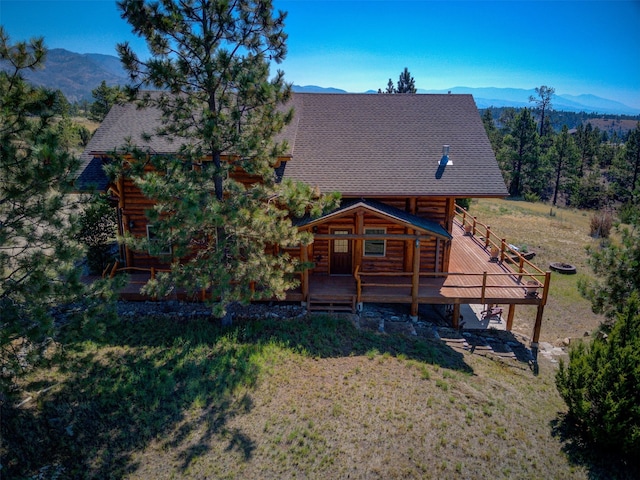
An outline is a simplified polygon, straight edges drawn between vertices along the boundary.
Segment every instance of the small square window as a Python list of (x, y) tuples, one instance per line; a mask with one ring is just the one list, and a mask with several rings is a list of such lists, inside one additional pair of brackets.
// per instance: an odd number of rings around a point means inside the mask
[(159, 243), (160, 241), (154, 231), (154, 225), (147, 225), (147, 237), (150, 243), (156, 244), (161, 249), (157, 253), (153, 253), (149, 249), (149, 254), (154, 255), (156, 254), (161, 255), (171, 255), (172, 251), (171, 245), (159, 246)]
[[(374, 239), (370, 240), (364, 240), (364, 256), (373, 257), (384, 257), (386, 253), (386, 240), (382, 239)], [(365, 235), (370, 234), (386, 234), (386, 228), (365, 228), (364, 231)]]

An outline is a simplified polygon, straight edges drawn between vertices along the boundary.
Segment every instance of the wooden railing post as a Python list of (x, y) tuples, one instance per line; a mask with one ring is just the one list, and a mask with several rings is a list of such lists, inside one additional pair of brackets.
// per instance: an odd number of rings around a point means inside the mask
[(358, 305), (361, 303), (362, 288), (361, 281), (361, 277), (359, 271), (360, 265), (357, 265), (354, 272), (354, 276), (356, 281), (356, 301)]
[(522, 281), (522, 277), (524, 272), (524, 257), (520, 254), (518, 252), (519, 262), (519, 282)]
[(491, 230), (491, 228), (488, 224), (486, 227), (485, 244), (485, 248), (488, 248), (490, 244)]
[(474, 236), (476, 235), (477, 217), (475, 216), (473, 217), (472, 228), (472, 235)]
[(112, 278), (114, 277), (117, 271), (119, 263), (120, 262), (116, 261), (110, 273), (110, 276), (108, 277)]
[(541, 302), (543, 306), (544, 305), (546, 304), (549, 290), (550, 283), (551, 273), (552, 272), (549, 271), (545, 272), (545, 280), (543, 289), (542, 300)]
[(504, 262), (506, 249), (507, 244), (506, 243), (506, 239), (503, 238), (501, 241), (501, 250), (500, 261), (503, 262)]

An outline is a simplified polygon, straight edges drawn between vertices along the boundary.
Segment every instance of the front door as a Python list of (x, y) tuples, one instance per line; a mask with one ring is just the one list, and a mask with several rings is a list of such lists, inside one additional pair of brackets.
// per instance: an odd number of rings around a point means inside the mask
[[(336, 238), (336, 239), (331, 240), (331, 251), (330, 274), (339, 275), (352, 275), (352, 240)], [(351, 229), (335, 229), (330, 232), (334, 235), (346, 235), (351, 234)]]

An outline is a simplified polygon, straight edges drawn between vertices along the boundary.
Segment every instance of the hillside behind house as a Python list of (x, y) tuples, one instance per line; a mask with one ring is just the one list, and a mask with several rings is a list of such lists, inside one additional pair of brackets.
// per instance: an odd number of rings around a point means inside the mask
[[(117, 85), (123, 85), (127, 83), (126, 73), (122, 67), (118, 58), (114, 56), (98, 54), (80, 54), (57, 48), (48, 50), (47, 59), (43, 69), (25, 72), (25, 77), (34, 85), (62, 91), (70, 102), (77, 102), (92, 99), (91, 91), (98, 87), (103, 80), (110, 86)], [(0, 64), (0, 68), (7, 69), (6, 65)]]

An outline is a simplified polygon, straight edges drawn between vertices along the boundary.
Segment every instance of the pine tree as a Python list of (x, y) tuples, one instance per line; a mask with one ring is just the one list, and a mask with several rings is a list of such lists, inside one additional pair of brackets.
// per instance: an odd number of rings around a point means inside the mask
[(636, 458), (640, 453), (640, 303), (637, 290), (619, 305), (620, 309), (615, 324), (609, 334), (596, 336), (590, 345), (581, 342), (570, 350), (568, 365), (561, 361), (556, 376), (557, 387), (568, 407), (570, 417), (579, 427), (585, 437), (600, 447), (622, 454), (630, 459)]
[(614, 177), (614, 187), (616, 191), (618, 199), (624, 202), (628, 202), (632, 197), (634, 193), (640, 194), (640, 121), (634, 130), (629, 132), (627, 140), (617, 156), (614, 157), (612, 173)]
[(539, 140), (535, 123), (528, 109), (524, 108), (508, 123), (509, 133), (504, 137), (502, 149), (498, 156), (503, 170), (506, 174), (509, 187), (510, 196), (518, 197), (524, 194), (526, 183), (535, 180), (540, 181), (541, 175), (546, 173), (540, 164)]
[(552, 108), (551, 100), (555, 92), (555, 88), (544, 86), (534, 88), (537, 96), (529, 96), (529, 102), (535, 102), (540, 112), (540, 128), (539, 135), (542, 137), (551, 132), (548, 124), (548, 120), (545, 116)]
[(120, 100), (124, 98), (123, 92), (120, 86), (115, 86), (109, 87), (104, 79), (99, 86), (91, 91), (94, 100), (90, 107), (90, 113), (89, 117), (93, 120), (100, 122), (103, 120), (113, 105)]
[(396, 93), (396, 90), (393, 82), (391, 78), (389, 78), (385, 92), (385, 93), (390, 94)]
[(554, 183), (552, 204), (557, 205), (558, 196), (564, 189), (572, 184), (576, 179), (579, 154), (573, 138), (569, 135), (567, 126), (564, 125), (560, 134), (555, 137), (552, 145), (547, 154), (551, 165), (555, 172), (555, 179)]
[(497, 128), (494, 121), (491, 109), (489, 108), (484, 111), (482, 117), (482, 121), (486, 132), (491, 144), (493, 151), (496, 156), (502, 145), (502, 136), (500, 132)]
[(409, 93), (416, 94), (415, 81), (411, 75), (406, 66), (401, 73), (398, 80), (396, 92), (399, 93)]
[[(326, 205), (335, 205), (337, 196), (314, 198), (314, 191), (308, 186), (287, 181), (278, 183), (274, 174), (275, 161), (287, 146), (273, 142), (273, 138), (291, 118), (292, 112), (282, 108), (292, 93), (280, 70), (269, 79), (269, 60), (279, 64), (286, 55), (285, 13), (274, 15), (271, 0), (239, 0), (231, 3), (223, 0), (196, 0), (148, 2), (137, 0), (123, 0), (117, 3), (124, 18), (132, 25), (134, 32), (145, 39), (153, 57), (143, 62), (126, 43), (118, 45), (119, 55), (135, 85), (150, 85), (163, 91), (158, 95), (143, 95), (143, 105), (158, 107), (162, 113), (164, 125), (157, 134), (181, 139), (183, 146), (175, 157), (153, 156), (155, 172), (143, 172), (144, 152), (131, 151), (142, 159), (129, 171), (145, 195), (155, 200), (157, 206), (148, 213), (156, 238), (149, 247), (157, 252), (170, 244), (173, 250), (172, 272), (147, 285), (147, 290), (161, 295), (177, 285), (195, 291), (206, 289), (211, 292), (216, 315), (223, 315), (231, 302), (284, 297), (286, 290), (298, 284), (296, 273), (303, 267), (285, 248), (309, 244), (313, 238), (297, 231), (291, 221), (291, 215), (319, 214)], [(246, 185), (234, 180), (231, 174), (238, 169), (259, 178), (259, 182)]]
[(41, 351), (55, 333), (52, 309), (77, 298), (84, 290), (79, 278), (80, 272), (76, 265), (84, 252), (73, 240), (73, 204), (67, 195), (72, 184), (78, 163), (61, 144), (54, 116), (57, 93), (31, 87), (23, 78), (24, 71), (41, 67), (47, 54), (42, 38), (13, 44), (0, 26), (0, 58), (9, 68), (0, 71), (0, 356), (3, 387), (37, 360)]

